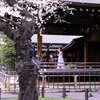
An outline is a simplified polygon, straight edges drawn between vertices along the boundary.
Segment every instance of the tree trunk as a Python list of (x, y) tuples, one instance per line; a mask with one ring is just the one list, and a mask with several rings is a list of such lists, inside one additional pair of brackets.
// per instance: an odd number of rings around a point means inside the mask
[(32, 23), (31, 22), (23, 21), (21, 27), (20, 27), (17, 29), (13, 31), (13, 30), (9, 24), (10, 23), (7, 23), (3, 22), (3, 19), (1, 23), (0, 21), (0, 31), (3, 31), (8, 37), (14, 41), (15, 50), (16, 60), (16, 65), (15, 63), (17, 74), (18, 72), (19, 80), (19, 96), (18, 100), (38, 100), (38, 88), (37, 84), (38, 80), (38, 66), (32, 62), (32, 57), (33, 57), (30, 52), (30, 49), (33, 54), (32, 50), (33, 51), (31, 40), (32, 34), (33, 36), (33, 31), (31, 30), (35, 29), (32, 27), (34, 27)]
[(32, 64), (28, 62), (30, 64), (25, 65), (27, 64), (23, 65), (26, 67), (23, 69), (18, 73), (19, 77), (19, 85), (20, 91), (19, 92), (19, 96), (18, 100), (38, 100), (38, 73), (37, 66)]

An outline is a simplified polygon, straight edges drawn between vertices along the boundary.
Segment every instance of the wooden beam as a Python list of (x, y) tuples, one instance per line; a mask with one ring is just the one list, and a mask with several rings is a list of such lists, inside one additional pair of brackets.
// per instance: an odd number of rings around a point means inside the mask
[(48, 25), (47, 25), (44, 31), (46, 32), (42, 33), (43, 34), (57, 35), (84, 35), (84, 32), (83, 34), (82, 30), (84, 28), (84, 25), (83, 27), (82, 29), (82, 27), (80, 27), (84, 24), (80, 25), (75, 25), (61, 24), (50, 24)]
[(38, 55), (38, 60), (40, 60), (41, 62), (42, 58), (42, 35), (41, 37), (39, 33), (38, 36), (37, 40), (38, 38), (37, 42), (38, 41), (37, 45), (38, 49), (37, 53)]
[(100, 8), (100, 4), (94, 3), (88, 3), (84, 2), (86, 3), (82, 2), (77, 2), (67, 1), (66, 4), (67, 6), (74, 7), (79, 7), (92, 8)]
[(85, 68), (88, 60), (88, 45), (86, 39), (84, 39), (84, 62)]

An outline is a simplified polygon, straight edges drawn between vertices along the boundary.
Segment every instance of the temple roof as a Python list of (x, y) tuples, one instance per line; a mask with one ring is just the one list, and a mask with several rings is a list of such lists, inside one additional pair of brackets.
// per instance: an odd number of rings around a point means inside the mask
[(71, 9), (70, 13), (66, 13), (69, 11), (66, 11), (62, 14), (64, 15), (60, 17), (62, 17), (62, 22), (60, 22), (54, 23), (54, 19), (53, 18), (49, 20), (48, 21), (45, 25), (44, 23), (45, 30), (43, 30), (43, 34), (62, 35), (85, 35), (89, 33), (88, 29), (90, 29), (88, 28), (92, 26), (90, 25), (100, 24), (100, 4), (92, 3), (88, 3), (72, 2), (67, 2), (66, 0), (65, 5), (68, 6), (70, 9), (71, 7)]
[(84, 41), (84, 37), (79, 37), (81, 38), (74, 39), (68, 44), (62, 48), (63, 50), (64, 51), (69, 50), (73, 48), (78, 46), (78, 47), (83, 45)]

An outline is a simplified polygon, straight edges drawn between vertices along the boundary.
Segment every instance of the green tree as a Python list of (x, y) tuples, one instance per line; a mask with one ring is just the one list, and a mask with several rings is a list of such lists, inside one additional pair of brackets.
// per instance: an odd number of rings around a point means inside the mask
[(15, 61), (15, 55), (14, 54), (15, 50), (13, 41), (6, 36), (7, 35), (2, 35), (1, 37), (3, 40), (3, 44), (1, 44), (0, 51), (1, 59), (1, 63), (8, 69), (14, 69), (15, 67), (15, 63), (14, 65)]

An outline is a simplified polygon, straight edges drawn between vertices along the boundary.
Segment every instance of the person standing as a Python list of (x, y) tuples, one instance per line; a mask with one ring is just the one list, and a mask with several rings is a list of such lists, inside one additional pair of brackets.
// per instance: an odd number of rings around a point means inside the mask
[(63, 55), (62, 49), (60, 47), (58, 50), (58, 58), (57, 69), (65, 69), (65, 65)]

